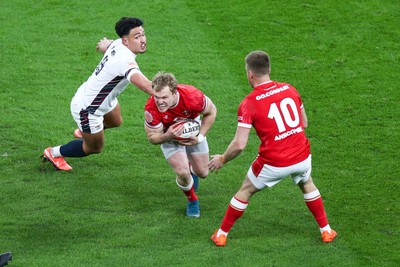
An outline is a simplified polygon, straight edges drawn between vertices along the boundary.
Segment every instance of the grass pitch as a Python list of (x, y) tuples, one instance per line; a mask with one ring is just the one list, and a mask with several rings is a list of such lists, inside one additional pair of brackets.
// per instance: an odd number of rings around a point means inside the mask
[[(13, 260), (8, 266), (343, 266), (398, 266), (400, 262), (399, 173), (398, 151), (400, 109), (398, 83), (400, 41), (399, 4), (395, 1), (244, 1), (173, 1), (111, 2), (101, 4), (95, 1), (41, 1), (32, 3), (25, 1), (0, 1), (0, 8), (0, 157), (0, 252), (13, 251)], [(98, 40), (104, 36), (115, 39), (114, 24), (121, 16), (137, 16), (144, 19), (149, 51), (137, 58), (142, 71), (150, 78), (160, 70), (173, 72), (181, 83), (189, 83), (203, 90), (216, 103), (219, 113), (215, 125), (208, 136), (211, 154), (223, 152), (235, 133), (237, 105), (250, 90), (244, 73), (244, 57), (252, 50), (261, 49), (270, 53), (272, 62), (272, 79), (292, 83), (301, 94), (309, 117), (307, 134), (311, 141), (313, 156), (313, 177), (322, 194), (331, 225), (340, 234), (332, 244), (322, 244), (317, 226), (303, 202), (301, 192), (287, 180), (254, 196), (244, 216), (236, 223), (229, 236), (227, 247), (217, 249), (208, 238), (219, 225), (230, 199), (239, 187), (250, 163), (257, 154), (258, 140), (253, 132), (245, 153), (219, 171), (201, 182), (199, 192), (202, 216), (199, 220), (190, 220), (184, 217), (185, 198), (175, 185), (174, 176), (159, 148), (148, 143), (143, 128), (143, 106), (148, 96), (130, 85), (120, 97), (124, 121), (124, 126), (106, 132), (106, 144), (102, 154), (80, 159), (68, 159), (74, 170), (69, 173), (53, 171), (51, 164), (41, 165), (40, 155), (47, 146), (63, 144), (70, 140), (75, 126), (69, 112), (69, 102), (78, 87), (91, 73), (102, 56), (94, 50)]]

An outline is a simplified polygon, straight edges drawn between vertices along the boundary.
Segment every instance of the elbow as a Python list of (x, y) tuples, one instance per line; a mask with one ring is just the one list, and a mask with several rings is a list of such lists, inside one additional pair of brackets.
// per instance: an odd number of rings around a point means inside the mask
[(240, 154), (245, 148), (245, 146), (238, 146), (237, 149), (237, 150)]
[(236, 142), (235, 145), (236, 150), (240, 153), (246, 148), (247, 143), (245, 142)]
[(156, 145), (160, 144), (157, 142), (157, 141), (150, 138), (148, 138), (148, 140), (151, 144)]
[(157, 145), (157, 143), (153, 142), (155, 141), (149, 140), (149, 142), (153, 145)]
[(151, 144), (156, 145), (157, 144), (155, 139), (153, 138), (151, 137), (153, 136), (147, 136), (147, 139)]

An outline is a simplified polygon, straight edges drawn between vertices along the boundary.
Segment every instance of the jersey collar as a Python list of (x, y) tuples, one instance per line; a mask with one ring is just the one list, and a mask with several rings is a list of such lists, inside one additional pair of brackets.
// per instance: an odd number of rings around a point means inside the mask
[(270, 80), (269, 81), (262, 83), (254, 87), (254, 90), (258, 90), (262, 89), (263, 90), (268, 90), (274, 88), (272, 87), (276, 87), (276, 83), (274, 81)]
[(176, 92), (177, 96), (177, 101), (174, 106), (173, 106), (168, 109), (172, 109), (178, 106), (180, 98), (180, 96), (179, 91)]

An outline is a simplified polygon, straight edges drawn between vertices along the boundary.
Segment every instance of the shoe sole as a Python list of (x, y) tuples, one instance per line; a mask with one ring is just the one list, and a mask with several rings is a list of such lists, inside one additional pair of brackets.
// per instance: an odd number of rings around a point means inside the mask
[(41, 156), (42, 160), (42, 165), (47, 162), (50, 162), (55, 170), (58, 171), (62, 170), (60, 169), (49, 159), (44, 155)]
[(42, 157), (42, 166), (43, 164), (43, 163), (48, 162), (50, 162), (56, 171), (69, 171), (73, 169), (65, 170), (61, 169), (51, 160), (46, 156), (45, 151), (41, 157)]

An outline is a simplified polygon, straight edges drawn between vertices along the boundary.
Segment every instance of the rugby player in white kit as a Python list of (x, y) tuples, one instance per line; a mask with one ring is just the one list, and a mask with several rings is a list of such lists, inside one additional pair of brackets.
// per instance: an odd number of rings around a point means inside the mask
[(63, 170), (67, 171), (73, 168), (65, 161), (64, 157), (83, 157), (101, 152), (104, 144), (104, 129), (108, 128), (119, 127), (122, 123), (121, 109), (117, 99), (118, 95), (131, 83), (141, 90), (150, 95), (152, 94), (151, 82), (140, 70), (136, 60), (136, 55), (141, 54), (146, 52), (146, 37), (142, 20), (138, 18), (124, 17), (115, 24), (115, 30), (120, 38), (114, 41), (104, 38), (98, 42), (97, 49), (105, 54), (88, 80), (81, 85), (77, 91), (71, 102), (71, 113), (78, 126), (73, 135), (78, 138), (66, 144), (47, 148), (44, 151), (44, 158), (52, 163), (57, 170)]

